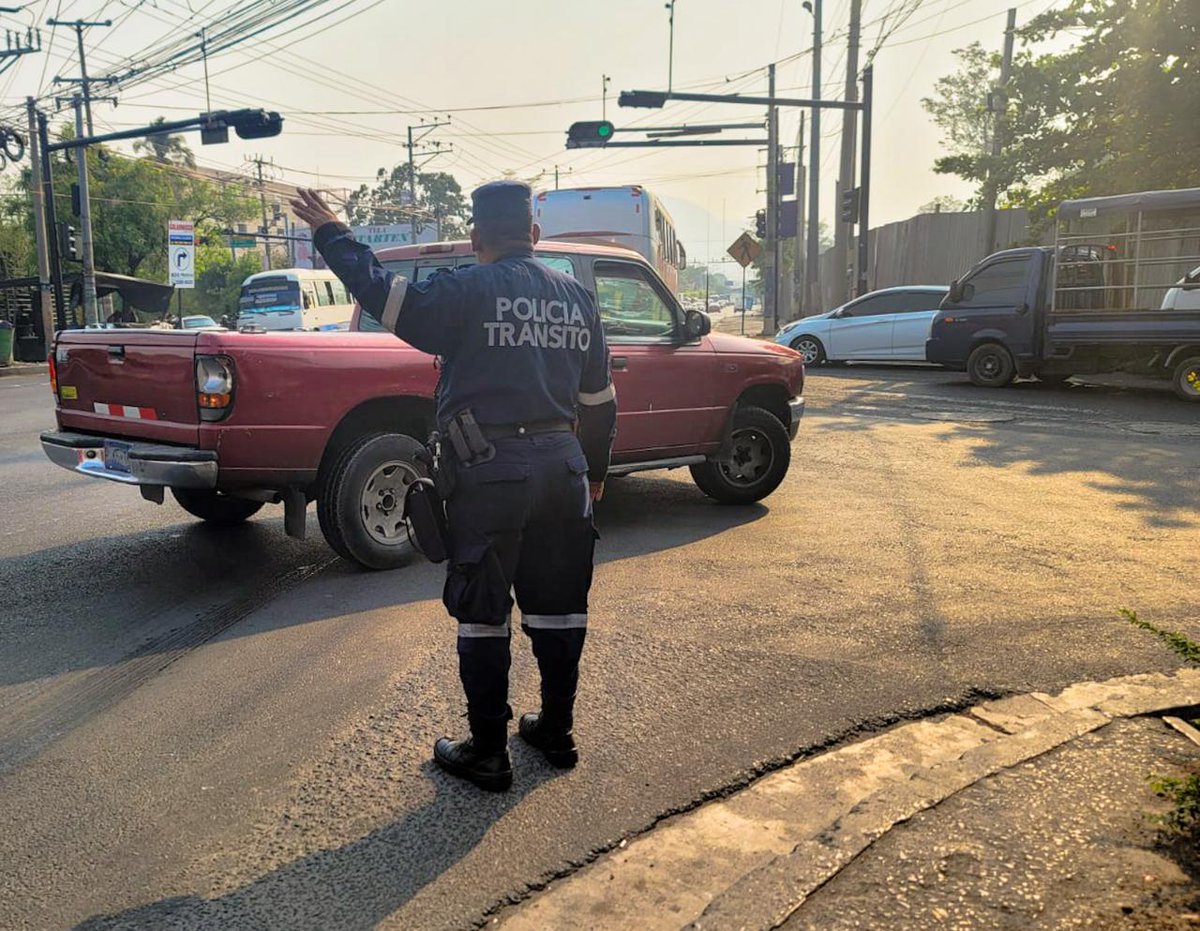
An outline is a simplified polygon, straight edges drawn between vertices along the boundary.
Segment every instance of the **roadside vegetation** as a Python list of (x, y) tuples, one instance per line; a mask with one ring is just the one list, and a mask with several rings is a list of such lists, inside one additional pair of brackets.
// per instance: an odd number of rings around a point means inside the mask
[[(1159, 817), (1155, 820), (1170, 833), (1185, 838), (1192, 843), (1193, 850), (1200, 841), (1200, 773), (1194, 773), (1181, 777), (1152, 777), (1151, 787), (1156, 794), (1169, 800), (1174, 806), (1170, 812)], [(1122, 609), (1121, 614), (1128, 623), (1157, 637), (1174, 652), (1186, 661), (1200, 665), (1200, 644), (1179, 633), (1161, 628), (1141, 618), (1132, 610)], [(1200, 727), (1200, 718), (1191, 723)]]

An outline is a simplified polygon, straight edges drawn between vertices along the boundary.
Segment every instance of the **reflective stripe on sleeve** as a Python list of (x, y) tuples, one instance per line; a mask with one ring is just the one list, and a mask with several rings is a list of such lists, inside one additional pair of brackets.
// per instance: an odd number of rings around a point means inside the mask
[(588, 616), (585, 612), (561, 615), (543, 615), (531, 614), (523, 615), (522, 622), (524, 627), (531, 629), (556, 630), (586, 628)]
[(595, 406), (607, 403), (616, 399), (615, 386), (611, 383), (599, 392), (580, 392), (578, 398), (579, 404), (587, 406)]
[(506, 619), (503, 624), (496, 625), (459, 622), (458, 627), (458, 638), (508, 638), (511, 632), (510, 620)]
[(382, 326), (389, 331), (395, 332), (408, 284), (408, 280), (397, 274), (393, 279), (380, 321)]

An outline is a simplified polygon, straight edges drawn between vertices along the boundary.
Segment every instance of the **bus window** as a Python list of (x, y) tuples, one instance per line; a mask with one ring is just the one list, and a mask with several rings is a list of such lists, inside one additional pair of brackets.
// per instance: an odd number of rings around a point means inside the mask
[(319, 306), (330, 306), (338, 302), (335, 299), (331, 281), (326, 280), (314, 282), (317, 296), (317, 301)]

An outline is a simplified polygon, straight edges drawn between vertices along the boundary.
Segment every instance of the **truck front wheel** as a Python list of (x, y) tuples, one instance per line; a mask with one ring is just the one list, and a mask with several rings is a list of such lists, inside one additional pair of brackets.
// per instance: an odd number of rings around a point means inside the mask
[(692, 478), (703, 493), (720, 502), (730, 504), (746, 504), (758, 501), (772, 493), (784, 479), (790, 464), (791, 447), (786, 428), (775, 416), (762, 408), (747, 406), (737, 410), (730, 436), (719, 457), (690, 467)]
[(1200, 356), (1195, 356), (1183, 360), (1175, 369), (1172, 380), (1172, 386), (1177, 396), (1184, 400), (1195, 402), (1200, 401)]
[(1015, 363), (1011, 354), (1005, 347), (997, 343), (986, 343), (977, 347), (968, 358), (967, 371), (972, 384), (981, 387), (998, 388), (1006, 386), (1012, 382), (1016, 373)]
[(232, 497), (210, 489), (171, 488), (172, 495), (183, 509), (194, 516), (216, 526), (233, 526), (241, 523), (259, 511), (263, 506), (263, 502)]
[(403, 517), (404, 499), (409, 485), (425, 473), (417, 458), (424, 448), (414, 438), (398, 433), (380, 433), (362, 437), (343, 451), (327, 474), (319, 491), (317, 511), (322, 532), (332, 549), (344, 558), (368, 569), (381, 570), (399, 567), (410, 559), (413, 549)]

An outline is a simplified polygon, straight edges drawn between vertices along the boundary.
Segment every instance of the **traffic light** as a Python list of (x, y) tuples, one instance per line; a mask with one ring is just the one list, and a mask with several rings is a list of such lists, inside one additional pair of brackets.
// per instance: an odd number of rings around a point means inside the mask
[(71, 207), (73, 216), (81, 216), (82, 209), (81, 196), (81, 190), (78, 183), (72, 183), (71, 188)]
[(619, 96), (619, 106), (627, 107), (662, 108), (666, 101), (668, 95), (664, 92), (650, 91), (623, 91)]
[(600, 121), (586, 121), (573, 123), (568, 130), (567, 149), (601, 147), (611, 141), (615, 128), (611, 122), (604, 120)]
[(58, 226), (59, 236), (59, 249), (61, 258), (78, 261), (80, 257), (77, 228), (61, 222)]
[(761, 239), (766, 237), (767, 231), (767, 219), (765, 209), (761, 209), (756, 212), (755, 219), (756, 226), (755, 227), (756, 235)]
[(279, 135), (281, 131), (283, 118), (278, 112), (256, 109), (245, 109), (234, 111), (213, 111), (201, 115), (201, 142), (206, 145), (224, 143), (228, 141), (228, 129), (232, 126), (240, 139), (254, 139), (267, 138)]
[(841, 195), (840, 214), (840, 218), (843, 223), (855, 223), (859, 220), (860, 206), (860, 188), (853, 188), (842, 191)]

